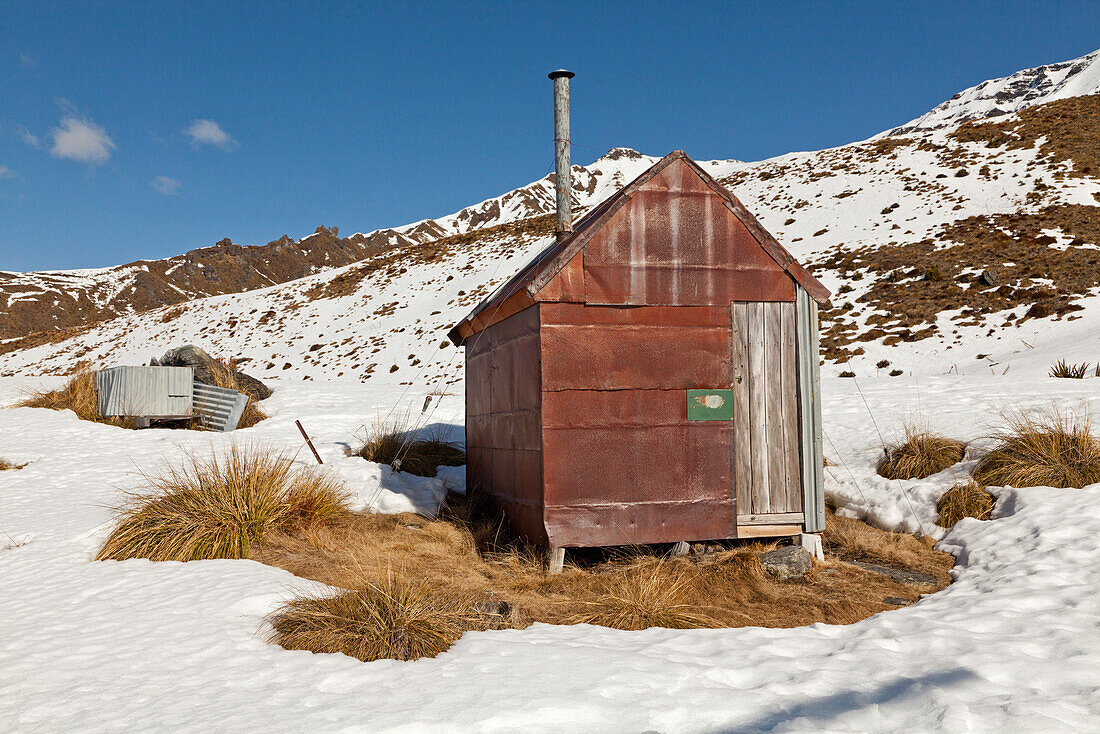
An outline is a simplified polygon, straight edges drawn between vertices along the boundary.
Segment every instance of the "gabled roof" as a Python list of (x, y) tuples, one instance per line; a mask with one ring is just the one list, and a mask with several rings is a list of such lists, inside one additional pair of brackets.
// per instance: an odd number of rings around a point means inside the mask
[(477, 331), (492, 322), (496, 311), (507, 301), (518, 294), (533, 303), (539, 292), (573, 257), (579, 253), (603, 226), (637, 191), (674, 161), (682, 160), (712, 189), (719, 195), (732, 213), (744, 226), (767, 254), (820, 304), (827, 304), (830, 296), (828, 289), (798, 263), (788, 251), (772, 236), (732, 193), (722, 186), (681, 150), (676, 150), (667, 155), (626, 186), (593, 208), (575, 223), (572, 233), (547, 247), (510, 279), (495, 290), (447, 334), (457, 346), (466, 339), (461, 333), (465, 327), (488, 312), (488, 317)]

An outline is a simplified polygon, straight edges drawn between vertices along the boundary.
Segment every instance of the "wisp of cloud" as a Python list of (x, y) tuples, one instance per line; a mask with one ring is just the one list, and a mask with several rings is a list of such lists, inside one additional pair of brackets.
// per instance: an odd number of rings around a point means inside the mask
[(163, 194), (168, 195), (178, 195), (181, 187), (181, 182), (168, 176), (159, 175), (150, 184), (154, 189)]
[(212, 145), (227, 150), (231, 149), (236, 145), (236, 141), (215, 121), (206, 119), (196, 119), (184, 132), (190, 137), (193, 145), (205, 144)]
[(63, 117), (59, 127), (52, 130), (53, 145), (50, 152), (53, 156), (92, 164), (101, 165), (110, 159), (110, 151), (117, 146), (103, 129), (90, 120), (71, 116)]

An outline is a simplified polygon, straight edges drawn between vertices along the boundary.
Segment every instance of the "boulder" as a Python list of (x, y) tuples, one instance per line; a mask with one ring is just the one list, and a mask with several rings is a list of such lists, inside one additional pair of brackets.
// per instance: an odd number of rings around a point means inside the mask
[(257, 401), (264, 400), (272, 394), (272, 390), (259, 380), (238, 370), (234, 370), (240, 390)]
[(800, 546), (787, 546), (760, 554), (760, 560), (765, 570), (779, 581), (801, 578), (812, 569), (812, 556), (806, 549)]
[[(221, 366), (217, 361), (201, 348), (190, 344), (168, 350), (160, 359), (151, 359), (150, 366), (189, 366), (194, 369), (195, 377), (198, 381), (207, 384), (217, 384), (212, 372)], [(271, 390), (259, 380), (238, 370), (233, 370), (239, 386), (240, 391), (248, 395), (257, 401), (263, 400), (271, 395)]]

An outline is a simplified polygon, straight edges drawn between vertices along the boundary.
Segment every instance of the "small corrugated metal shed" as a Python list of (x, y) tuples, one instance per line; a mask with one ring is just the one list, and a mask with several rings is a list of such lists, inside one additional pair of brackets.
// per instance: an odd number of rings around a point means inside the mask
[(827, 302), (830, 293), (783, 248), (738, 200), (682, 152), (676, 150), (582, 218), (571, 234), (556, 241), (450, 331), (451, 340), (466, 347), (466, 401), (467, 483), (489, 494), (525, 538), (560, 548), (790, 535), (823, 530), (817, 306)]
[(119, 366), (96, 371), (94, 375), (99, 413), (105, 416), (132, 418), (137, 425), (148, 427), (151, 420), (172, 420), (197, 418), (201, 429), (213, 431), (228, 432), (236, 429), (249, 400), (248, 396), (238, 391), (206, 384), (194, 378), (193, 366)]
[(151, 418), (182, 418), (191, 416), (193, 412), (193, 392), (194, 372), (191, 367), (121, 366), (95, 371), (98, 412), (105, 416)]

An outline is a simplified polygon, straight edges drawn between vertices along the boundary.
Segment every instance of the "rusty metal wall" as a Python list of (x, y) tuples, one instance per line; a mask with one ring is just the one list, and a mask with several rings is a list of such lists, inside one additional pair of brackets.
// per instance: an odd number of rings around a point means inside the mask
[(546, 542), (542, 505), (541, 417), (539, 305), (533, 305), (481, 331), (466, 343), (466, 411), (467, 485), (487, 492), (507, 515), (514, 529), (533, 542)]
[[(681, 154), (671, 156), (627, 188), (631, 191), (596, 207), (601, 225), (578, 241), (570, 259), (537, 283), (538, 266), (530, 266), (453, 338), (466, 345), (468, 483), (488, 490), (519, 532), (530, 540), (558, 546), (595, 546), (737, 537), (732, 421), (688, 421), (686, 390), (732, 388), (730, 302), (795, 302), (796, 276), (812, 280), (737, 201), (729, 200)], [(761, 236), (782, 256), (768, 253)], [(524, 281), (537, 285), (537, 290), (522, 290)], [(529, 296), (539, 303), (524, 307)]]
[(731, 301), (795, 301), (794, 280), (767, 253), (719, 195), (682, 160), (673, 161), (639, 189), (589, 241), (584, 252), (585, 300), (588, 304), (631, 305), (727, 305)]
[(730, 331), (728, 306), (684, 307), (653, 306), (636, 307), (588, 306), (565, 303), (544, 303), (542, 307), (542, 356), (543, 390), (581, 389), (606, 390), (627, 389), (677, 389), (730, 387)]
[(732, 537), (735, 533), (730, 461), (732, 429), (730, 421), (687, 421), (686, 388), (729, 388), (729, 307), (617, 307), (543, 303), (542, 308), (542, 432), (545, 520), (550, 543), (559, 546), (598, 546)]

